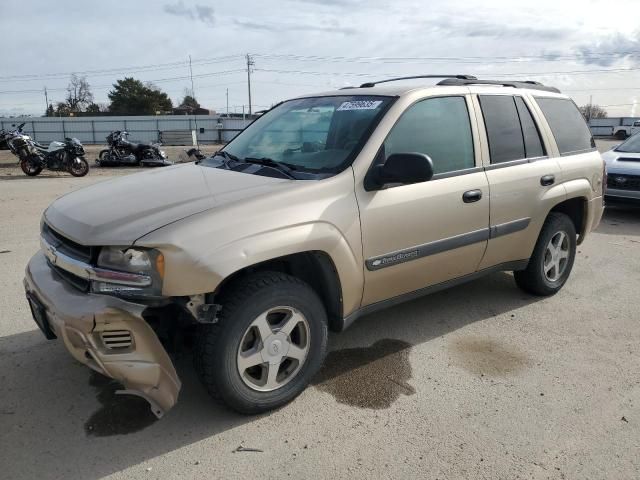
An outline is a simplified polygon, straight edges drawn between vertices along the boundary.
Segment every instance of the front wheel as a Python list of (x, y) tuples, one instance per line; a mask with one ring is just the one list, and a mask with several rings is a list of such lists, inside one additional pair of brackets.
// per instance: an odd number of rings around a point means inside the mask
[(514, 272), (515, 281), (520, 288), (527, 292), (541, 296), (548, 296), (557, 293), (566, 282), (570, 274), (575, 259), (576, 249), (576, 233), (574, 224), (568, 216), (562, 213), (552, 212), (546, 219), (538, 239), (532, 256), (526, 269)]
[(42, 166), (34, 164), (30, 159), (25, 159), (20, 161), (20, 166), (23, 172), (28, 176), (37, 176), (43, 170)]
[(627, 131), (621, 130), (617, 132), (616, 137), (616, 138), (620, 140), (625, 140), (627, 137), (627, 133), (625, 132)]
[(319, 369), (326, 354), (328, 333), (326, 313), (320, 298), (307, 284), (292, 276), (277, 272), (262, 272), (250, 276), (230, 287), (230, 292), (224, 296), (219, 321), (215, 324), (200, 327), (194, 359), (199, 376), (211, 395), (233, 409), (244, 414), (254, 414), (274, 409), (286, 404), (302, 392)]
[(71, 175), (75, 177), (81, 177), (86, 176), (89, 171), (89, 165), (84, 157), (79, 156), (74, 158), (69, 165), (68, 170)]

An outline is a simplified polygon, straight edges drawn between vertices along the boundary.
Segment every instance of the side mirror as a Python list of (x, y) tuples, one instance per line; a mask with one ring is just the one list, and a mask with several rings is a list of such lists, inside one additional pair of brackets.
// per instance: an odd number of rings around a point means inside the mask
[(379, 188), (387, 184), (411, 184), (423, 182), (430, 180), (433, 176), (433, 160), (428, 156), (421, 153), (397, 153), (389, 156), (384, 164), (376, 166), (371, 172), (372, 176), (371, 181), (374, 184), (372, 189)]

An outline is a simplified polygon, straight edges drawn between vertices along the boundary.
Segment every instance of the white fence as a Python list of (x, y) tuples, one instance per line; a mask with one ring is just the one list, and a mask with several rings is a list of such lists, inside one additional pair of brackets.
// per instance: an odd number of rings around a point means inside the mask
[(98, 117), (36, 117), (14, 118), (0, 118), (0, 129), (10, 130), (15, 125), (25, 122), (24, 131), (38, 142), (44, 143), (69, 137), (75, 137), (85, 144), (101, 144), (106, 143), (106, 137), (112, 130), (125, 130), (130, 133), (129, 140), (140, 142), (155, 142), (159, 140), (159, 132), (166, 131), (195, 131), (198, 142), (204, 144), (228, 142), (248, 125), (253, 120), (248, 119), (219, 117), (215, 116), (129, 116), (123, 117), (102, 116)]

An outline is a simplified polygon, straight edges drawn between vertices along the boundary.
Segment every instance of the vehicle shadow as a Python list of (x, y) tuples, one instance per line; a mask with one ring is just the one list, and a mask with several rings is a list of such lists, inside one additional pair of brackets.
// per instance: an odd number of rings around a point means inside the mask
[[(178, 404), (161, 420), (155, 421), (150, 415), (146, 405), (135, 398), (114, 396), (114, 384), (73, 361), (58, 341), (46, 341), (38, 330), (0, 338), (0, 380), (4, 390), (0, 400), (0, 460), (7, 478), (42, 478), (97, 479), (251, 422), (260, 422), (269, 415), (279, 415), (282, 411), (255, 417), (241, 416), (213, 403), (194, 375), (189, 357), (180, 358), (176, 364), (183, 386)], [(497, 273), (473, 282), (363, 317), (345, 332), (330, 336), (331, 351), (338, 353), (313, 383), (320, 389), (335, 376), (343, 377), (373, 361), (388, 361), (386, 356), (432, 340), (469, 325), (517, 310), (537, 300), (516, 288), (510, 273)], [(320, 401), (312, 390), (285, 408), (299, 409), (299, 402)], [(383, 345), (381, 353), (349, 356), (349, 352), (362, 352), (373, 345)], [(329, 404), (335, 400), (324, 394), (320, 400)], [(238, 445), (227, 445), (229, 453)], [(385, 408), (380, 405), (371, 407), (364, 408)], [(407, 390), (413, 387), (399, 385)]]

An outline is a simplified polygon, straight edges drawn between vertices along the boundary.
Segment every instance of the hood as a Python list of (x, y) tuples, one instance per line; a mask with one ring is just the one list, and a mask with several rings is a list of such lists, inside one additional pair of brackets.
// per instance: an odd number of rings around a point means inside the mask
[(53, 202), (45, 212), (45, 221), (56, 230), (81, 245), (128, 245), (149, 232), (186, 217), (235, 201), (289, 187), (297, 181), (242, 173), (202, 166), (191, 163), (127, 176), (99, 183), (68, 194)]
[(640, 175), (640, 153), (628, 152), (621, 152), (613, 150), (609, 150), (601, 155), (607, 165), (607, 171), (611, 173), (622, 173), (636, 175)]

